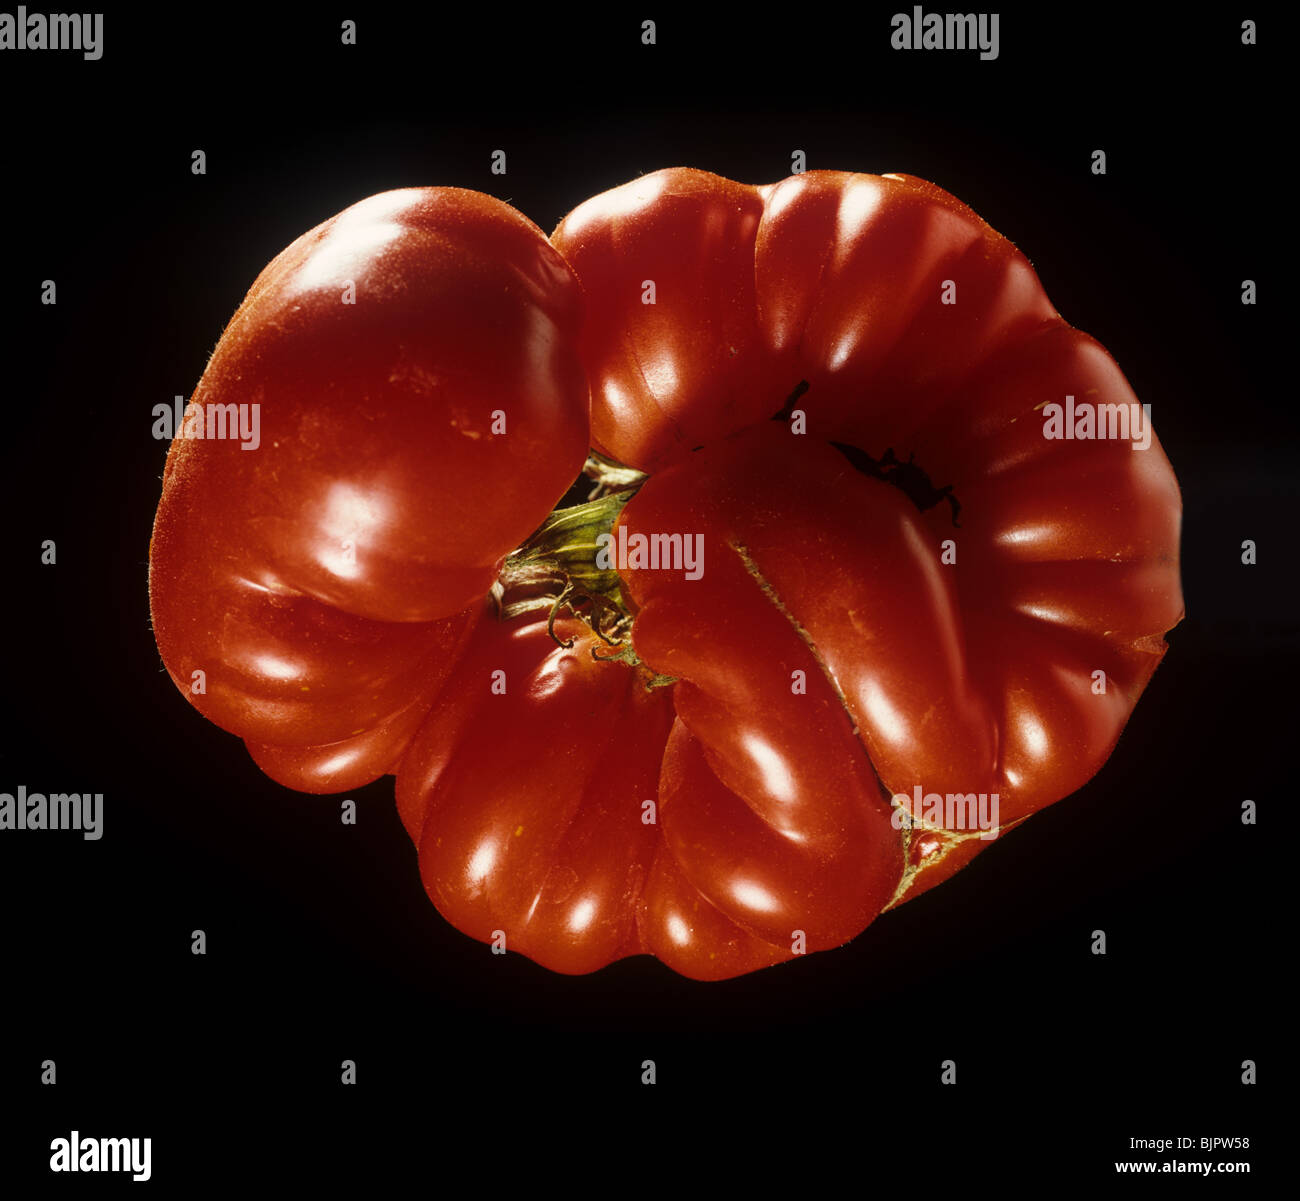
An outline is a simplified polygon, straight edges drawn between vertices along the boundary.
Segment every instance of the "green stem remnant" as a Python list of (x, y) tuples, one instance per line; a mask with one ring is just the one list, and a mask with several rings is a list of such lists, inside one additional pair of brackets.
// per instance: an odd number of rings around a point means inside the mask
[(629, 489), (633, 492), (647, 479), (646, 474), (636, 469), (624, 466), (595, 451), (590, 451), (582, 473), (594, 482), (594, 486), (588, 496), (588, 501), (594, 501), (613, 492)]
[(503, 621), (531, 612), (547, 612), (550, 636), (562, 646), (572, 646), (555, 635), (554, 623), (562, 608), (585, 622), (614, 653), (605, 655), (592, 648), (592, 658), (641, 668), (649, 689), (673, 683), (674, 679), (651, 672), (637, 657), (631, 643), (632, 616), (625, 600), (618, 571), (608, 556), (600, 556), (603, 535), (610, 536), (621, 511), (646, 477), (641, 473), (593, 454), (583, 472), (597, 483), (591, 501), (554, 511), (538, 530), (507, 559), (492, 593)]
[(631, 625), (616, 568), (597, 566), (601, 535), (608, 535), (633, 490), (612, 493), (584, 504), (554, 511), (538, 530), (507, 559), (499, 579), (501, 615), (507, 619), (544, 608), (549, 609), (552, 632), (555, 616), (562, 605), (588, 622), (598, 634), (613, 646), (624, 626)]

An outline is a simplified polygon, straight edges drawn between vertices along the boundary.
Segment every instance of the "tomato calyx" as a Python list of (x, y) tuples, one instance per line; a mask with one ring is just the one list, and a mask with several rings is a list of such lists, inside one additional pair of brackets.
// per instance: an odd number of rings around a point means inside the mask
[(628, 467), (591, 449), (583, 469), (583, 474), (595, 483), (588, 495), (588, 501), (593, 501), (624, 489), (636, 490), (649, 477), (637, 468)]
[(507, 558), (492, 592), (499, 617), (505, 621), (529, 612), (547, 611), (547, 632), (559, 646), (572, 647), (574, 639), (562, 640), (553, 627), (563, 608), (586, 623), (612, 653), (603, 654), (593, 645), (592, 658), (602, 662), (618, 662), (641, 670), (648, 690), (676, 683), (675, 678), (653, 672), (638, 658), (630, 640), (633, 618), (622, 592), (622, 581), (609, 553), (615, 521), (647, 476), (594, 453), (583, 472), (596, 482), (590, 501), (556, 510), (531, 537)]
[(501, 616), (507, 620), (524, 613), (550, 609), (548, 629), (554, 639), (564, 645), (554, 632), (554, 620), (562, 605), (581, 618), (609, 645), (615, 645), (630, 627), (631, 618), (623, 599), (617, 569), (601, 564), (602, 535), (609, 536), (617, 517), (636, 490), (631, 488), (608, 494), (585, 503), (553, 511), (540, 528), (506, 559), (494, 591)]
[(677, 682), (677, 678), (653, 671), (637, 655), (631, 641), (627, 639), (619, 643), (611, 654), (600, 654), (594, 646), (591, 651), (592, 658), (599, 662), (621, 662), (630, 667), (639, 668), (645, 679), (644, 687), (647, 692), (657, 688), (671, 686)]

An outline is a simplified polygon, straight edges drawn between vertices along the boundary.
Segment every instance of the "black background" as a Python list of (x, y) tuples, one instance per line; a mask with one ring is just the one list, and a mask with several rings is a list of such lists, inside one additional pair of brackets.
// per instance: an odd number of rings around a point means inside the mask
[[(468, 1155), (503, 1169), (519, 1139), (540, 1134), (539, 1171), (584, 1172), (599, 1149), (648, 1177), (681, 1138), (702, 1139), (723, 1180), (731, 1163), (848, 1164), (865, 1186), (898, 1169), (925, 1180), (947, 1166), (999, 1183), (1111, 1178), (1132, 1137), (1251, 1135), (1251, 1152), (1182, 1157), (1269, 1160), (1263, 1121), (1281, 1086), (1279, 960), (1295, 942), (1275, 906), (1297, 646), (1293, 553), (1295, 388), (1282, 382), (1281, 200), (1269, 177), (1282, 146), (1280, 30), (1259, 10), (1192, 16), (1192, 9), (1001, 10), (1001, 57), (890, 49), (890, 5), (825, 14), (810, 5), (767, 16), (693, 8), (618, 15), (571, 8), (412, 16), (385, 9), (106, 13), (103, 61), (56, 53), (0, 53), (4, 263), (0, 268), (5, 694), (12, 709), (0, 739), (0, 790), (103, 792), (105, 837), (0, 832), (0, 1099), (14, 1102), (0, 1133), (0, 1178), (48, 1181), (49, 1139), (69, 1133), (153, 1136), (154, 1180), (168, 1189), (207, 1179), (320, 1179), (405, 1172), (438, 1188), (443, 1166)], [(1086, 788), (1032, 820), (945, 885), (880, 920), (846, 948), (717, 985), (689, 982), (643, 956), (571, 979), (461, 937), (428, 903), (386, 779), (358, 792), (359, 826), (340, 825), (337, 800), (294, 794), (261, 776), (238, 744), (187, 706), (162, 669), (147, 621), (146, 555), (167, 445), (151, 438), (152, 406), (191, 392), (225, 323), (261, 266), (298, 234), (369, 193), (420, 183), (472, 187), (505, 198), (547, 230), (585, 197), (662, 166), (692, 165), (755, 184), (785, 177), (797, 148), (812, 167), (918, 174), (954, 192), (1029, 255), (1060, 313), (1107, 345), (1152, 413), (1183, 490), (1186, 618), (1110, 761)], [(1260, 20), (1262, 46), (1240, 45), (1241, 17)], [(359, 45), (338, 43), (344, 17), (359, 19)], [(658, 45), (640, 44), (641, 17), (658, 20)], [(942, 1059), (958, 1062), (957, 1086), (938, 1084)], [(358, 1062), (356, 1087), (338, 1084), (342, 1059)], [(1258, 541), (1259, 565), (1241, 566), (1242, 539)], [(1260, 1062), (1260, 1085), (1239, 1083), (1246, 1058)], [(1260, 304), (1239, 303), (1244, 278), (1258, 281)], [(492, 150), (508, 152), (508, 176), (489, 173)], [(207, 931), (207, 957), (190, 955), (193, 929)], [(1240, 824), (1245, 798), (1259, 803), (1259, 825)], [(39, 303), (43, 279), (57, 281), (57, 306)], [(59, 1065), (55, 1088), (38, 1081), (45, 1058)], [(190, 174), (193, 149), (207, 151), (207, 176)], [(57, 566), (39, 563), (45, 538), (58, 543)], [(644, 1058), (657, 1061), (658, 1083), (639, 1083)], [(1088, 950), (1097, 928), (1108, 933), (1106, 957)], [(1095, 148), (1107, 151), (1108, 174), (1090, 173)], [(825, 1105), (832, 1127), (805, 1122)]]

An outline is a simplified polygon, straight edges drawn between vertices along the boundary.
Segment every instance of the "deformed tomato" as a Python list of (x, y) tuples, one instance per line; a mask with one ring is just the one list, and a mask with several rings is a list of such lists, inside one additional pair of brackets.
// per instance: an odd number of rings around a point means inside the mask
[[(194, 428), (212, 405), (263, 405), (260, 448), (184, 433), (171, 446), (151, 551), (151, 602), (160, 651), (172, 677), (207, 717), (244, 738), (264, 771), (292, 788), (338, 792), (395, 772), (398, 805), (434, 905), (461, 931), (564, 972), (588, 972), (624, 955), (648, 952), (695, 979), (722, 979), (850, 940), (880, 913), (949, 877), (1004, 830), (1083, 785), (1107, 760), (1181, 613), (1178, 486), (1149, 420), (1112, 357), (1057, 315), (1024, 255), (945, 191), (912, 177), (812, 172), (760, 188), (681, 168), (648, 175), (578, 206), (548, 240), (508, 205), (459, 189), (414, 189), (365, 200), (298, 240), (264, 270), (225, 333), (193, 398)], [(591, 446), (592, 503), (551, 513)]]
[(190, 404), (194, 414), (235, 403), (260, 405), (260, 444), (252, 450), (236, 439), (197, 437), (208, 425), (193, 419), (171, 444), (150, 550), (150, 596), (154, 630), (164, 663), (178, 686), (206, 717), (244, 738), (269, 774), (291, 786), (327, 791), (352, 788), (391, 770), (453, 664), (505, 556), (543, 520), (584, 463), (588, 440), (586, 384), (575, 346), (581, 314), (580, 288), (538, 227), (499, 200), (461, 189), (430, 188), (388, 192), (361, 202), (300, 237), (263, 269), (220, 340)]

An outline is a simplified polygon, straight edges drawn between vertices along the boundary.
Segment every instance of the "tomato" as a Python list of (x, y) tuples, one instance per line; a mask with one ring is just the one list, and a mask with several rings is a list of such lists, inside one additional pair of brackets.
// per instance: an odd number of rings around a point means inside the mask
[(486, 621), (446, 689), (446, 701), (434, 710), (412, 744), (398, 774), (397, 801), (405, 826), (419, 849), (420, 872), (430, 896), (444, 917), (470, 936), (524, 953), (556, 971), (587, 972), (640, 949), (636, 911), (660, 836), (656, 812), (660, 765), (672, 715), (671, 698), (662, 690), (646, 690), (641, 673), (622, 664), (596, 661), (590, 653), (602, 645), (585, 625), (571, 620), (556, 622), (556, 633), (573, 645), (559, 646), (548, 634), (546, 620)]
[[(681, 168), (646, 176), (578, 206), (549, 239), (505, 204), (454, 189), (409, 190), (366, 200), (298, 240), (262, 273), (222, 339), (194, 397), (197, 406), (264, 401), (263, 446), (180, 438), (171, 446), (151, 552), (151, 596), (158, 643), (171, 676), (204, 715), (241, 736), (268, 775), (306, 791), (342, 791), (390, 772), (428, 896), (458, 930), (566, 973), (590, 972), (619, 957), (647, 952), (694, 979), (722, 979), (847, 942), (881, 913), (950, 877), (1004, 831), (1083, 785), (1106, 761), (1181, 615), (1178, 484), (1144, 411), (1112, 357), (1056, 314), (1026, 258), (953, 197), (920, 179), (813, 172), (760, 188)], [(552, 514), (591, 445), (604, 496)], [(1111, 437), (1074, 421), (1075, 405), (1109, 415)], [(339, 304), (349, 279), (358, 303)]]
[(362, 201), (297, 239), (262, 271), (224, 333), (194, 394), (185, 433), (207, 432), (204, 414), (228, 405), (259, 405), (260, 441), (178, 435), (170, 447), (150, 551), (150, 600), (155, 634), (167, 670), (196, 707), (217, 724), (245, 738), (264, 769), (290, 786), (328, 791), (354, 787), (389, 771), (454, 664), (505, 555), (541, 522), (581, 468), (588, 444), (586, 381), (574, 346), (582, 309), (579, 284), (537, 227), (501, 201), (457, 188), (391, 191)]
[(505, 623), (486, 619), (398, 769), (396, 791), (399, 814), (416, 847), (425, 888), (439, 911), (461, 931), (506, 951), (519, 951), (557, 972), (586, 973), (626, 955), (650, 952), (681, 973), (699, 979), (725, 978), (791, 958), (792, 951), (770, 944), (727, 918), (688, 881), (660, 830), (661, 770), (671, 774), (680, 733), (667, 688), (650, 689), (645, 671), (600, 657), (609, 650), (585, 625), (566, 618), (555, 622), (555, 634), (572, 645), (557, 645), (543, 621), (528, 616)]
[[(751, 833), (743, 870), (718, 858), (736, 834), (710, 836), (696, 813), (678, 837), (666, 803), (667, 836), (689, 878), (730, 916), (773, 939), (796, 918), (782, 902), (813, 878), (809, 855), (822, 846), (821, 889), (861, 871), (881, 798), (906, 795), (905, 870), (892, 904), (931, 886), (990, 843), (924, 819), (929, 795), (998, 795), (1002, 829), (1082, 786), (1106, 760), (1183, 611), (1178, 565), (1181, 494), (1158, 440), (1047, 438), (1043, 412), (1069, 398), (1146, 417), (1118, 367), (1100, 344), (1062, 321), (1018, 250), (942, 189), (910, 177), (811, 172), (765, 187), (746, 187), (697, 170), (662, 170), (585, 202), (551, 236), (582, 279), (592, 314), (582, 339), (592, 392), (592, 444), (653, 474), (619, 519), (630, 531), (701, 533), (711, 556), (701, 581), (674, 572), (627, 571), (622, 578), (638, 611), (632, 639), (646, 664), (674, 677), (677, 716), (703, 748), (690, 770), (692, 784)], [(875, 903), (860, 877), (842, 899), (799, 916), (824, 946), (842, 938)], [(791, 671), (804, 672), (807, 694), (791, 695)]]

